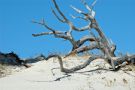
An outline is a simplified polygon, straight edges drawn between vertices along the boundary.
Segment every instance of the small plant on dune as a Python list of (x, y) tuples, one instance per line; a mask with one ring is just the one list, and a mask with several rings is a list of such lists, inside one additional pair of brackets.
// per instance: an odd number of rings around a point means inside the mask
[(6, 66), (1, 64), (0, 65), (0, 77), (4, 77), (2, 76), (4, 75), (6, 70)]

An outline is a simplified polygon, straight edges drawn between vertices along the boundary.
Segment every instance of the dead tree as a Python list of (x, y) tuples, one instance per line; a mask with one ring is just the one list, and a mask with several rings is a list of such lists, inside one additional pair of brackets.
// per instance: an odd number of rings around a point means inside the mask
[[(100, 55), (96, 56), (97, 55), (91, 55), (90, 59), (86, 61), (83, 65), (80, 65), (71, 69), (65, 69), (63, 66), (63, 64), (61, 56), (57, 55), (53, 55), (47, 56), (49, 57), (45, 59), (48, 59), (52, 57), (57, 57), (60, 63), (61, 71), (66, 72), (66, 73), (73, 72), (77, 70), (81, 69), (87, 66), (92, 61), (97, 58), (102, 58), (106, 60), (111, 66), (112, 64), (112, 67), (115, 71), (115, 63), (117, 62), (121, 62), (117, 65), (123, 64), (122, 63), (128, 59), (130, 59), (129, 61), (131, 60), (131, 56), (133, 60), (135, 57), (134, 55), (130, 55), (128, 56), (126, 55), (122, 57), (119, 57), (116, 59), (115, 53), (114, 53), (116, 49), (116, 45), (107, 39), (105, 35), (99, 25), (95, 18), (95, 12), (93, 9), (94, 5), (96, 4), (96, 0), (89, 6), (86, 2), (85, 0), (82, 0), (82, 2), (88, 11), (89, 12), (85, 12), (73, 6), (70, 7), (77, 12), (80, 16), (73, 16), (72, 14), (72, 18), (76, 19), (77, 18), (82, 19), (90, 23), (87, 24), (89, 25), (84, 26), (79, 28), (74, 25), (73, 22), (68, 19), (63, 13), (60, 9), (58, 5), (55, 0), (52, 0), (53, 3), (55, 7), (56, 11), (52, 8), (52, 12), (55, 16), (60, 22), (65, 23), (69, 26), (69, 30), (68, 31), (64, 31), (56, 30), (47, 25), (44, 19), (43, 18), (41, 22), (33, 21), (33, 23), (36, 23), (41, 25), (48, 29), (51, 32), (45, 32), (37, 34), (31, 34), (35, 37), (45, 35), (54, 35), (54, 37), (59, 38), (61, 38), (67, 40), (71, 43), (73, 47), (71, 51), (71, 52), (64, 56), (66, 57), (72, 54), (76, 53), (76, 54), (81, 52), (88, 51), (95, 49), (97, 49), (101, 51), (104, 55), (105, 56)], [(72, 33), (74, 31), (81, 32), (86, 31), (86, 30), (90, 32), (89, 34), (78, 40), (75, 40)], [(92, 43), (88, 46), (84, 45), (85, 42), (88, 42), (86, 41), (93, 42), (95, 43)], [(95, 30), (98, 34), (98, 36), (97, 36), (91, 31), (93, 30)], [(58, 16), (60, 15), (61, 17)]]

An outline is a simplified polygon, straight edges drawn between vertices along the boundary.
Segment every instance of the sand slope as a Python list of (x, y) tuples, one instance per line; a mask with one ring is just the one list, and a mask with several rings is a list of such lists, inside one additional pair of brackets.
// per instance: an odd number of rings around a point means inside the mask
[[(78, 71), (78, 72), (67, 75), (66, 75), (59, 70), (59, 65), (56, 58), (55, 60), (55, 58), (48, 61), (41, 61), (33, 64), (31, 68), (26, 69), (20, 72), (18, 72), (3, 78), (0, 78), (0, 90), (121, 90), (135, 90), (135, 73), (131, 71), (127, 71), (125, 74), (125, 72), (121, 70), (117, 72), (115, 72), (104, 70), (94, 70), (99, 68), (108, 68), (109, 66), (104, 61), (99, 59), (92, 62), (89, 66), (84, 69)], [(69, 59), (64, 61), (65, 66), (70, 68), (76, 65), (83, 63), (85, 61), (81, 58), (67, 58)], [(57, 68), (52, 71), (51, 68)], [(60, 80), (58, 79), (61, 78)], [(53, 81), (56, 80), (58, 81)]]

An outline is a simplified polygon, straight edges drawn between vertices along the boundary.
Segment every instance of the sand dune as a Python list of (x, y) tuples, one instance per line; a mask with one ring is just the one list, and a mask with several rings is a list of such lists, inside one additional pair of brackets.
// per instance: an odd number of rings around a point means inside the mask
[[(57, 59), (53, 58), (48, 61), (42, 61), (32, 64), (32, 67), (27, 69), (24, 69), (20, 72), (16, 72), (13, 74), (3, 78), (0, 78), (0, 90), (121, 90), (119, 89), (126, 90), (135, 90), (135, 73), (132, 71), (126, 71), (126, 72), (122, 70), (115, 72), (110, 71), (106, 70), (98, 70), (98, 68), (105, 68), (105, 69), (109, 68), (109, 66), (104, 60), (100, 59), (94, 61), (87, 67), (74, 73), (70, 74), (67, 75), (61, 72), (60, 73), (59, 67), (59, 63), (58, 65)], [(65, 67), (71, 68), (72, 67), (76, 65), (80, 64), (84, 62), (83, 58), (75, 57), (71, 57), (73, 58), (68, 58), (68, 60), (65, 60), (64, 63)], [(52, 71), (53, 68), (57, 68), (53, 70)]]

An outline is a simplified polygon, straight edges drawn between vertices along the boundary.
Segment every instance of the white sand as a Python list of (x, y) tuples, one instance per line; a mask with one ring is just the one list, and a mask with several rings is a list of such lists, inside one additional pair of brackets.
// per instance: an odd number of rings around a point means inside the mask
[[(0, 78), (0, 90), (121, 90), (135, 90), (135, 73), (130, 71), (129, 70), (126, 74), (125, 72), (121, 70), (117, 72), (108, 71), (104, 70), (94, 70), (97, 69), (98, 67), (102, 67), (107, 68), (110, 67), (104, 61), (99, 59), (94, 61), (87, 67), (75, 73), (70, 74), (71, 76), (60, 79), (60, 81), (52, 81), (54, 80), (61, 77), (66, 76), (64, 73), (60, 72), (60, 70), (58, 69), (54, 69), (52, 74), (51, 68), (57, 68), (60, 66), (55, 58), (52, 60), (46, 61), (42, 61), (35, 63), (34, 63), (32, 67), (24, 70), (20, 72), (18, 72), (3, 78)], [(64, 63), (66, 67), (70, 67), (69, 68), (82, 63), (84, 62), (83, 58), (68, 58)]]

